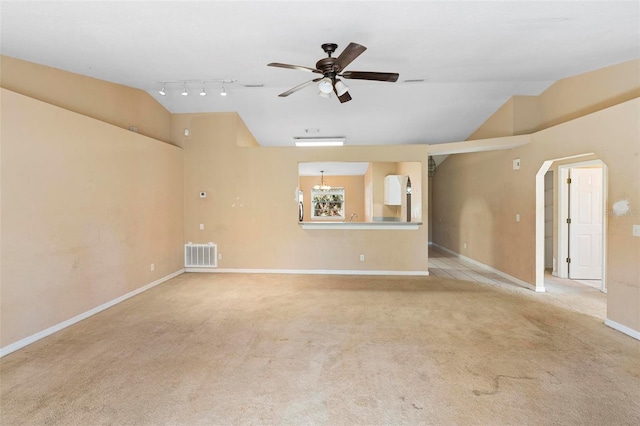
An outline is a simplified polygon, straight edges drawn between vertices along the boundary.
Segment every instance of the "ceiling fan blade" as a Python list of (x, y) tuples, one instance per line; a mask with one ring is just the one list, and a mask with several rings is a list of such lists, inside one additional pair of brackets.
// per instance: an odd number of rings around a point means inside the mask
[(311, 85), (318, 82), (322, 79), (322, 77), (320, 78), (314, 79), (301, 84), (278, 95), (280, 97), (286, 97), (294, 93)]
[(293, 69), (323, 74), (320, 70), (313, 68), (302, 66), (279, 63), (274, 63), (276, 62), (267, 64), (267, 66), (277, 67), (289, 69)]
[(344, 103), (350, 101), (352, 98), (348, 92), (347, 92), (341, 96), (338, 96), (339, 101), (342, 103)]
[(346, 79), (353, 79), (370, 80), (392, 82), (397, 82), (399, 75), (398, 73), (370, 72), (362, 71), (346, 71), (340, 75)]
[(338, 57), (334, 63), (333, 67), (336, 72), (339, 72), (349, 65), (349, 64), (368, 48), (353, 42), (348, 45)]

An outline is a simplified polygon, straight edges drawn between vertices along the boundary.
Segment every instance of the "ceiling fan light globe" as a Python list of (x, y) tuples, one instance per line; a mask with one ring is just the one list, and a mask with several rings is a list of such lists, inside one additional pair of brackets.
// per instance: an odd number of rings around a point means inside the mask
[(333, 88), (332, 82), (329, 78), (325, 78), (321, 80), (319, 84), (319, 88), (320, 92), (324, 93), (329, 94), (332, 92)]
[(348, 92), (349, 88), (349, 87), (344, 84), (341, 80), (338, 80), (335, 85), (336, 92), (339, 97), (343, 95)]

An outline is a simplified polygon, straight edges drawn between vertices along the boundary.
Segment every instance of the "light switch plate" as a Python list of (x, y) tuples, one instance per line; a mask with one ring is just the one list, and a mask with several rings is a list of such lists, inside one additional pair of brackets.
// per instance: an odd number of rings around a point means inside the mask
[(519, 170), (520, 168), (520, 159), (514, 159), (513, 162), (513, 170)]
[(640, 225), (636, 225), (638, 224), (634, 225), (633, 226), (633, 236), (640, 237)]

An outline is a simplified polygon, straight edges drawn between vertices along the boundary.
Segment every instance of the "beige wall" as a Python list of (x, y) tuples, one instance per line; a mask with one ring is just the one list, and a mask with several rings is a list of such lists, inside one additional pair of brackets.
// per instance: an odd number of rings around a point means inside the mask
[[(348, 222), (352, 214), (356, 214), (358, 218), (354, 217), (353, 222), (359, 222), (364, 221), (364, 199), (365, 195), (364, 182), (364, 175), (358, 176), (324, 176), (324, 180), (325, 184), (335, 187), (343, 187), (345, 190), (345, 218)], [(299, 188), (303, 191), (304, 205), (304, 221), (312, 221), (311, 214), (312, 207), (311, 198), (311, 191), (313, 186), (320, 183), (321, 176), (300, 176), (299, 181)]]
[(133, 126), (138, 128), (138, 133), (156, 139), (167, 142), (171, 141), (170, 113), (146, 92), (128, 87), (33, 63), (6, 56), (0, 56), (0, 86), (4, 88), (53, 105), (126, 129)]
[[(185, 240), (197, 243), (215, 242), (223, 258), (219, 263), (219, 268), (255, 269), (352, 270), (426, 271), (428, 263), (426, 226), (415, 231), (361, 230), (303, 230), (298, 223), (298, 205), (295, 194), (298, 183), (298, 163), (317, 161), (412, 161), (427, 162), (427, 145), (406, 146), (319, 148), (272, 147), (268, 148), (245, 148), (237, 146), (236, 137), (242, 124), (232, 112), (201, 115), (180, 114), (173, 117), (173, 127), (178, 128), (188, 127), (192, 130), (184, 145), (185, 177)], [(199, 191), (207, 191), (209, 195), (205, 200), (198, 197)], [(359, 254), (365, 254), (366, 262), (359, 262)], [(204, 224), (205, 230), (199, 230), (199, 224)]]
[[(608, 318), (635, 330), (640, 329), (640, 238), (632, 237), (632, 224), (637, 223), (640, 210), (640, 102), (638, 98), (616, 103), (635, 93), (640, 85), (640, 74), (628, 70), (637, 70), (638, 60), (579, 76), (575, 80), (558, 82), (542, 95), (536, 112), (542, 121), (538, 126), (544, 126), (555, 120), (563, 123), (531, 134), (531, 143), (516, 148), (500, 151), (453, 155), (440, 165), (433, 180), (433, 241), (530, 283), (535, 283), (535, 176), (544, 161), (592, 152), (608, 166), (608, 212), (616, 201), (629, 200), (631, 211), (623, 216), (608, 216), (607, 247)], [(491, 129), (499, 129), (500, 116), (509, 121), (508, 113), (499, 112), (475, 133), (491, 138)], [(512, 171), (512, 161), (521, 158), (522, 170)], [(521, 222), (515, 222), (515, 214), (520, 214)], [(529, 98), (527, 108), (533, 104)], [(607, 93), (607, 85), (613, 86)]]
[(468, 140), (474, 140), (510, 136), (514, 135), (513, 115), (514, 103), (514, 96), (506, 102), (473, 133), (469, 136)]
[[(538, 97), (540, 123), (536, 126), (535, 130), (545, 129), (624, 102), (636, 98), (640, 97), (640, 59), (630, 61), (607, 67), (561, 80), (555, 83)], [(527, 111), (523, 110), (520, 115), (526, 115)]]
[(559, 80), (538, 96), (513, 96), (479, 127), (467, 140), (473, 140), (527, 134), (542, 130), (618, 104), (635, 98), (640, 97), (640, 88), (637, 83), (640, 78), (640, 58), (615, 65)]
[[(2, 89), (0, 95), (2, 109), (1, 208), (1, 341), (2, 347), (46, 329), (128, 293), (182, 268), (183, 178), (182, 149), (10, 91)], [(155, 271), (150, 271), (150, 263), (155, 263)]]

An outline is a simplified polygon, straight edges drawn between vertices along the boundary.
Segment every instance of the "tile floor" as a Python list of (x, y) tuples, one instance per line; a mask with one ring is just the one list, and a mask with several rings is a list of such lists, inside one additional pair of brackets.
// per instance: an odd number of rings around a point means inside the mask
[(471, 281), (481, 282), (489, 284), (504, 284), (512, 286), (515, 285), (521, 287), (521, 285), (515, 282), (501, 276), (457, 257), (434, 246), (429, 246), (429, 271), (430, 275), (442, 278), (450, 278)]
[(536, 293), (518, 283), (459, 258), (435, 246), (429, 246), (429, 272), (432, 276), (478, 282), (492, 285), (496, 285), (506, 289), (528, 292), (534, 297), (544, 298), (551, 303), (555, 303), (574, 311), (583, 313), (604, 320), (606, 316), (606, 301), (607, 295), (600, 290), (601, 281), (590, 280), (586, 282), (563, 279), (553, 276), (549, 273), (545, 273), (545, 293)]

